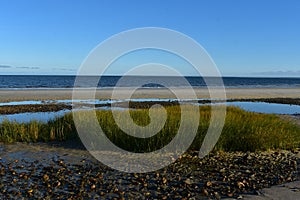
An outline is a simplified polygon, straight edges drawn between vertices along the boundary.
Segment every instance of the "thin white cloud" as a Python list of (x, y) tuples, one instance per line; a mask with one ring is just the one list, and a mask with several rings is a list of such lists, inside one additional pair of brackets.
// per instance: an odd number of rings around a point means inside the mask
[(300, 70), (279, 70), (275, 71), (269, 71), (259, 72), (251, 73), (251, 75), (266, 76), (276, 76), (280, 77), (285, 76), (291, 76), (295, 77), (296, 76), (300, 76)]
[(22, 69), (31, 69), (36, 70), (41, 68), (39, 67), (17, 67), (15, 68)]
[(72, 71), (72, 72), (77, 70), (69, 68), (52, 68), (52, 70), (66, 71)]

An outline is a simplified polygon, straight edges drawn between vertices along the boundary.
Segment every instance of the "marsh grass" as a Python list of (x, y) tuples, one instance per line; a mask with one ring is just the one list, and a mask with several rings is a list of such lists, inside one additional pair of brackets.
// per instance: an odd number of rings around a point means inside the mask
[[(215, 147), (215, 150), (232, 151), (251, 151), (275, 149), (291, 149), (300, 147), (300, 128), (295, 124), (290, 121), (282, 119), (276, 115), (247, 112), (236, 107), (227, 107), (227, 113), (223, 130), (220, 138)], [(126, 150), (136, 152), (150, 152), (161, 148), (170, 142), (175, 136), (179, 128), (181, 117), (180, 106), (166, 106), (167, 116), (166, 123), (160, 132), (149, 138), (139, 138), (131, 136), (123, 132), (116, 124), (113, 118), (112, 112), (107, 110), (97, 111), (96, 114), (100, 125), (108, 138), (116, 145)], [(72, 114), (65, 114), (67, 115), (45, 123), (34, 121), (27, 123), (21, 123), (5, 121), (0, 124), (0, 141), (6, 143), (16, 142), (61, 141), (78, 138)], [(199, 150), (209, 126), (211, 108), (208, 106), (200, 106), (200, 120), (197, 135), (189, 149)], [(141, 109), (139, 110), (130, 110), (130, 114), (134, 122), (139, 125), (145, 126), (152, 122), (149, 117), (149, 109)], [(155, 111), (158, 117), (162, 108), (157, 108)], [(185, 127), (186, 137), (188, 137), (189, 129)], [(192, 110), (190, 117), (192, 124), (193, 122)], [(124, 121), (125, 125), (131, 126), (129, 122)], [(82, 118), (82, 123), (89, 119)], [(89, 111), (81, 111), (84, 117), (84, 112), (91, 112)], [(125, 111), (118, 111), (120, 115)]]
[(36, 121), (32, 121), (29, 123), (24, 123), (12, 122), (5, 119), (0, 125), (0, 142), (8, 143), (17, 142), (39, 142), (58, 141), (62, 141), (74, 138), (77, 138), (77, 133), (74, 124), (72, 120), (72, 115), (69, 114), (62, 117), (51, 120), (47, 123)]

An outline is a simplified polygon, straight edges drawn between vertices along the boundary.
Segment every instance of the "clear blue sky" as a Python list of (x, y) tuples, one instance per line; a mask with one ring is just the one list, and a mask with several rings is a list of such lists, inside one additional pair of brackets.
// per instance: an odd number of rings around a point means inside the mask
[[(193, 38), (203, 46), (211, 56), (224, 76), (300, 76), (300, 1), (294, 0), (281, 1), (267, 0), (221, 0), (217, 1), (211, 0), (178, 1), (174, 0), (151, 0), (147, 1), (135, 0), (126, 1), (122, 0), (38, 0), (0, 0), (0, 74), (75, 74), (82, 61), (95, 46), (112, 35), (129, 29), (149, 26), (170, 28), (181, 32)], [(187, 70), (186, 75), (191, 75)]]

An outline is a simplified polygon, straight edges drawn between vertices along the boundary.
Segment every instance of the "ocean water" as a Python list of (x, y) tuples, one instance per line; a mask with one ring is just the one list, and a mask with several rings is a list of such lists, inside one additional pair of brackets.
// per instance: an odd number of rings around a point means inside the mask
[[(35, 76), (21, 75), (0, 75), (0, 89), (11, 89), (42, 88), (73, 88), (76, 76), (45, 76), (39, 75)], [(225, 87), (230, 88), (296, 88), (300, 87), (300, 78), (263, 78), (241, 77), (223, 77), (223, 80)], [(129, 87), (140, 86), (140, 81), (145, 81), (148, 83), (141, 86), (145, 87), (156, 88), (165, 86), (180, 87), (185, 87), (184, 83), (177, 77), (170, 77), (166, 76), (156, 77), (145, 77), (133, 76), (128, 78), (124, 84), (117, 86), (125, 87)], [(117, 82), (120, 80), (121, 76), (102, 76), (96, 87), (112, 87), (116, 86)], [(203, 78), (199, 77), (185, 77), (189, 84), (194, 87), (206, 87), (206, 84)], [(97, 81), (97, 77), (91, 76), (87, 76), (85, 77), (81, 77), (81, 83), (76, 87), (94, 87), (96, 86), (92, 83)], [(213, 83), (216, 82), (215, 86), (220, 85), (215, 77), (210, 77), (206, 79)]]

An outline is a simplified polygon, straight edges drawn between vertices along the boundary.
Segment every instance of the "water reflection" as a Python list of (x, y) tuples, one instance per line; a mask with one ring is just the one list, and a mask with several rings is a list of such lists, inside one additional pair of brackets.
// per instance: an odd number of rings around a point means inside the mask
[(262, 113), (275, 114), (300, 114), (300, 106), (296, 105), (280, 104), (275, 103), (255, 102), (227, 102), (226, 105), (235, 106), (237, 106), (247, 111), (254, 112)]
[(4, 120), (15, 121), (21, 123), (26, 123), (34, 120), (42, 122), (47, 122), (51, 120), (57, 118), (55, 117), (60, 117), (69, 112), (71, 111), (69, 110), (60, 110), (62, 111), (54, 112), (44, 112), (26, 113), (13, 114), (5, 115), (1, 115), (0, 118), (0, 123), (4, 121)]
[[(61, 117), (68, 113), (70, 113), (73, 111), (69, 110), (60, 110), (62, 111), (52, 112), (42, 112), (22, 113), (17, 114), (1, 115), (0, 118), (0, 123), (4, 121), (4, 120), (13, 121), (21, 123), (27, 123), (31, 121), (47, 122), (54, 119), (58, 117)], [(118, 107), (114, 107), (104, 106), (103, 107), (99, 107), (95, 109), (98, 110), (108, 110), (112, 109), (117, 110), (125, 110), (125, 108)], [(91, 110), (91, 108), (87, 107), (82, 107), (84, 108), (72, 110), (74, 111), (83, 110)]]

